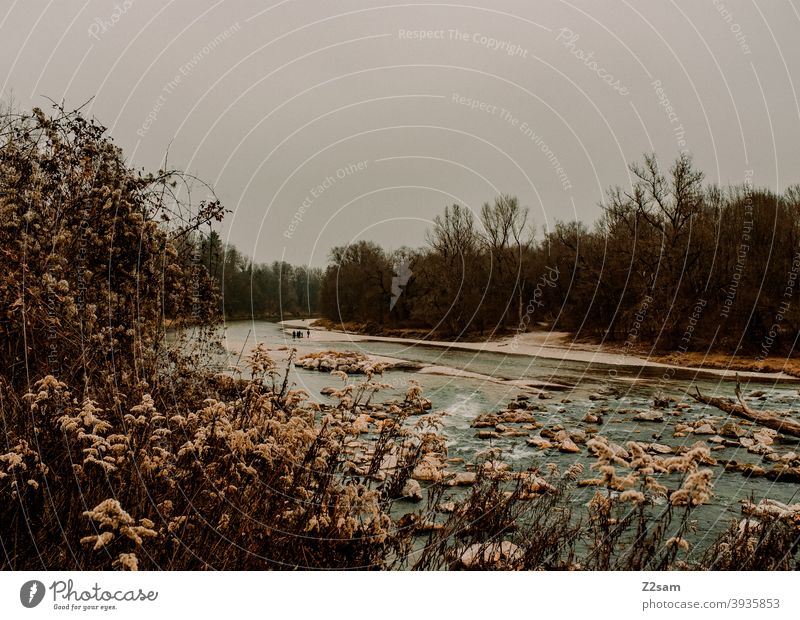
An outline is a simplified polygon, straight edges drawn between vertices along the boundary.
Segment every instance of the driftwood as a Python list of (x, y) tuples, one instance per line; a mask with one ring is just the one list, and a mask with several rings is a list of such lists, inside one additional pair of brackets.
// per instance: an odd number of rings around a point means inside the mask
[(686, 393), (699, 402), (713, 406), (727, 413), (756, 423), (784, 434), (800, 438), (800, 422), (784, 417), (787, 413), (770, 411), (759, 411), (751, 409), (742, 398), (738, 374), (735, 392), (738, 404), (729, 399), (702, 395), (695, 385), (696, 394), (690, 392)]

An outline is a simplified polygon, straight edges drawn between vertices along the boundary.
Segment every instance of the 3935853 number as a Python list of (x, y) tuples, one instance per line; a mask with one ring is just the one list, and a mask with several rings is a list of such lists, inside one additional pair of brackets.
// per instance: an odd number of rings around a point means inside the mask
[(780, 608), (780, 599), (774, 598), (735, 598), (730, 601), (729, 609), (776, 609)]

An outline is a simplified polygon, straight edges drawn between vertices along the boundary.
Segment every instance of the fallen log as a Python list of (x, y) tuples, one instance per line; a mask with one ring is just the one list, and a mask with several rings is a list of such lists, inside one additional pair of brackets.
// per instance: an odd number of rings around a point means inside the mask
[(699, 402), (713, 406), (731, 415), (746, 419), (784, 434), (800, 438), (800, 422), (786, 417), (784, 412), (758, 411), (750, 408), (744, 401), (741, 395), (739, 379), (737, 374), (737, 384), (735, 390), (738, 403), (726, 398), (706, 396), (700, 393), (699, 389), (695, 386), (696, 395), (688, 390), (687, 394)]

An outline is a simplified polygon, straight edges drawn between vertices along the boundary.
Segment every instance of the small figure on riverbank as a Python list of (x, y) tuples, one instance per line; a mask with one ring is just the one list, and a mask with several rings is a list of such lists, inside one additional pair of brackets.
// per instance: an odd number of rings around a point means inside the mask
[(294, 341), (297, 337), (297, 333), (296, 330), (293, 330), (292, 333), (292, 338)]
[(307, 329), (307, 337), (310, 338), (310, 329)]

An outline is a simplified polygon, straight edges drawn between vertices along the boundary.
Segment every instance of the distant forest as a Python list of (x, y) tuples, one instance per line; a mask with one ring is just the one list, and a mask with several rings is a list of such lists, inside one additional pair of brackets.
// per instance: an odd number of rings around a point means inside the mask
[(221, 293), (222, 310), (226, 319), (261, 318), (288, 318), (318, 316), (321, 283), (323, 276), (323, 269), (292, 265), (278, 260), (268, 264), (256, 264), (230, 244), (223, 244), (219, 234), (213, 231), (206, 238), (195, 234), (183, 248), (187, 260), (204, 266), (217, 284)]
[(581, 222), (561, 222), (537, 235), (529, 213), (513, 196), (499, 196), (475, 213), (459, 205), (448, 206), (435, 220), (423, 248), (388, 252), (373, 242), (363, 241), (332, 249), (325, 271), (279, 263), (257, 266), (231, 247), (224, 247), (215, 236), (200, 248), (223, 292), (225, 316), (318, 316), (372, 333), (414, 327), (442, 337), (459, 338), (517, 333), (542, 325), (576, 333), (579, 337), (635, 345), (654, 345), (657, 350), (714, 350), (765, 357), (792, 351), (800, 333), (800, 305), (794, 296), (800, 263), (800, 188), (793, 186), (780, 195), (752, 187), (752, 177), (737, 186), (704, 185), (704, 176), (685, 154), (663, 171), (654, 155), (646, 155), (641, 163), (631, 164), (632, 186), (610, 188), (602, 205), (602, 215), (591, 231)]

